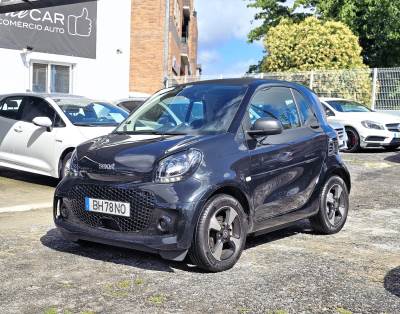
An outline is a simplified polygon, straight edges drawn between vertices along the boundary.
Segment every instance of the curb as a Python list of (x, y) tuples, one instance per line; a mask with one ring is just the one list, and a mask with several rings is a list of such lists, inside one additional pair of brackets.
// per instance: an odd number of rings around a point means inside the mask
[(0, 208), (0, 213), (7, 213), (20, 212), (24, 212), (38, 209), (45, 208), (52, 208), (53, 204), (51, 203), (35, 203), (37, 204), (33, 204), (19, 205), (17, 206)]

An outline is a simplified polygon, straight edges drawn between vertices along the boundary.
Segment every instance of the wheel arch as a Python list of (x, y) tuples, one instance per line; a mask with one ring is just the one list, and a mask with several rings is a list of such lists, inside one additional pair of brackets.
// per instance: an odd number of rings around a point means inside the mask
[(64, 159), (67, 154), (73, 152), (75, 149), (75, 147), (69, 147), (65, 149), (64, 150), (60, 156), (58, 163), (58, 175), (60, 178), (60, 172), (62, 167), (62, 163)]
[(342, 168), (338, 167), (333, 169), (328, 173), (327, 178), (328, 179), (332, 176), (336, 175), (343, 179), (347, 187), (349, 194), (351, 190), (351, 179), (349, 173), (345, 170)]

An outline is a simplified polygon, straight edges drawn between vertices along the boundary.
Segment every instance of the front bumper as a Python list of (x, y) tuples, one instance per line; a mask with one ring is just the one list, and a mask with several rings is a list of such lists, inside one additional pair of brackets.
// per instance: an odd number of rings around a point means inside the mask
[(386, 147), (395, 146), (400, 145), (400, 131), (399, 133), (382, 130), (383, 131), (372, 131), (360, 133), (360, 146), (363, 148)]
[[(75, 242), (79, 240), (89, 241), (159, 254), (166, 259), (182, 261), (184, 259), (192, 241), (195, 222), (195, 202), (185, 202), (180, 196), (183, 192), (180, 184), (165, 184), (161, 186), (157, 184), (140, 185), (136, 184), (114, 184), (90, 181), (72, 178), (65, 178), (57, 188), (54, 200), (54, 222), (65, 238)], [(131, 205), (131, 217), (127, 218), (117, 217), (105, 214), (98, 214), (85, 211), (83, 197), (98, 197), (98, 193), (94, 196), (93, 191), (99, 191), (105, 195), (100, 198), (115, 201), (129, 201)], [(153, 195), (151, 205), (140, 198), (141, 192)], [(169, 219), (169, 225), (163, 230), (159, 228), (159, 220), (166, 217)], [(86, 189), (80, 194), (75, 191), (81, 186), (90, 186), (94, 189)], [(133, 190), (139, 195), (134, 197), (127, 192)], [(195, 182), (186, 182), (186, 186), (196, 185)], [(117, 188), (123, 194), (116, 194)], [(125, 195), (128, 199), (119, 199)], [(187, 195), (191, 195), (187, 190)], [(110, 191), (114, 191), (112, 195)]]

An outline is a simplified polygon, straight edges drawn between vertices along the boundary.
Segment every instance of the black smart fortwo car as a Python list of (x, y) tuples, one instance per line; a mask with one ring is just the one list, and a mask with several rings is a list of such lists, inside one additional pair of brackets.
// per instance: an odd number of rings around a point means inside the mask
[(153, 96), (118, 127), (112, 134), (89, 141), (79, 146), (73, 155), (68, 176), (59, 184), (55, 193), (54, 212), (55, 223), (65, 238), (75, 242), (90, 241), (157, 253), (166, 259), (182, 261), (188, 254), (194, 264), (213, 272), (226, 270), (233, 266), (240, 257), (248, 234), (258, 234), (278, 229), (305, 218), (310, 218), (313, 226), (319, 233), (332, 234), (340, 231), (345, 224), (349, 207), (350, 175), (338, 153), (337, 134), (327, 123), (317, 96), (303, 86), (286, 82), (249, 79), (198, 82), (162, 90)]

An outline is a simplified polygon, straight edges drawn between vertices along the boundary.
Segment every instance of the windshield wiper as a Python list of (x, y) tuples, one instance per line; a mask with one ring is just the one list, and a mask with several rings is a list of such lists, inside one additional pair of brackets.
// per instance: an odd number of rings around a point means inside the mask
[(72, 123), (76, 126), (89, 127), (111, 127), (119, 125), (117, 124), (95, 124), (79, 123)]

